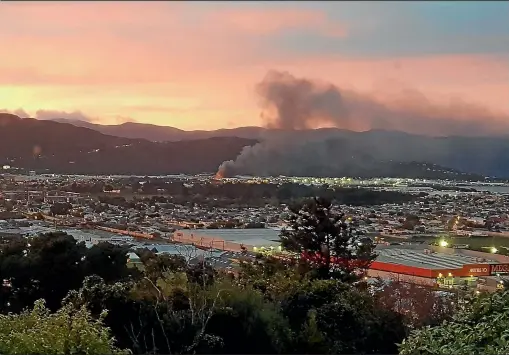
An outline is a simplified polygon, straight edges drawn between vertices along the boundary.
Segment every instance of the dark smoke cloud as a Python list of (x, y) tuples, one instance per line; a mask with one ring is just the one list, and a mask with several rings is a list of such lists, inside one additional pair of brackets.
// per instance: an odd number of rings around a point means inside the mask
[(451, 135), (468, 136), (500, 134), (501, 131), (509, 132), (509, 118), (493, 114), (485, 108), (459, 101), (452, 102), (448, 105), (437, 105), (429, 102), (423, 94), (414, 90), (406, 90), (396, 102), (383, 103), (370, 96), (339, 88), (333, 84), (296, 77), (287, 72), (270, 71), (262, 81), (256, 85), (256, 92), (260, 98), (261, 114), (267, 128), (283, 130), (287, 135), (269, 138), (252, 147), (245, 147), (235, 161), (226, 161), (219, 167), (218, 176), (230, 176), (239, 174), (267, 176), (272, 175), (313, 175), (308, 172), (340, 173), (348, 166), (355, 165), (355, 169), (368, 168), (360, 165), (372, 163), (371, 155), (366, 152), (366, 144), (375, 150), (383, 149), (386, 154), (398, 152), (397, 142), (384, 138), (384, 142), (375, 142), (378, 136), (372, 135), (370, 141), (359, 144), (350, 141), (348, 145), (338, 143), (338, 139), (327, 139), (319, 131), (303, 133), (298, 131), (322, 127), (332, 127), (356, 131), (378, 130), (395, 131), (435, 136), (447, 136)]
[(314, 81), (304, 78), (297, 78), (287, 72), (270, 71), (256, 87), (256, 91), (261, 100), (262, 115), (267, 127), (294, 130), (314, 128), (323, 125), (351, 130), (364, 130), (377, 129), (394, 130), (427, 135), (455, 135), (492, 134), (500, 131), (500, 120), (504, 125), (504, 129), (508, 130), (507, 117), (498, 117), (482, 107), (458, 101), (445, 105), (435, 105), (429, 102), (423, 94), (415, 90), (407, 90), (402, 93), (398, 101), (391, 103), (382, 103), (367, 95), (341, 89), (332, 84)]

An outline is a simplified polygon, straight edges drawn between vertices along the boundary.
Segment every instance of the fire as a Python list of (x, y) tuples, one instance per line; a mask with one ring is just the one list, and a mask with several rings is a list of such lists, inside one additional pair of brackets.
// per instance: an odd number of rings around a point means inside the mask
[(222, 170), (218, 170), (214, 177), (215, 180), (222, 180), (224, 177), (223, 171)]

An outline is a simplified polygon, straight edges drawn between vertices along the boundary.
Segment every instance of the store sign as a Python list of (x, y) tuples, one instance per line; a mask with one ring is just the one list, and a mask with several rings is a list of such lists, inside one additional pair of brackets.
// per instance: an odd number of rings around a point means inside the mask
[(502, 273), (509, 273), (509, 264), (498, 264), (494, 265), (491, 265), (491, 274)]
[(479, 274), (488, 273), (488, 267), (477, 267), (475, 268), (470, 268), (469, 271), (470, 274)]

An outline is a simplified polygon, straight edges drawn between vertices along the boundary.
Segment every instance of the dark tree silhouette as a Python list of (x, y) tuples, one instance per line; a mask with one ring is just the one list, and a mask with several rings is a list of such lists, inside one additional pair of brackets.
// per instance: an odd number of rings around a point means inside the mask
[(320, 278), (335, 278), (345, 281), (351, 281), (358, 280), (361, 273), (357, 272), (367, 269), (372, 261), (377, 256), (374, 252), (374, 244), (367, 238), (361, 238), (351, 227), (342, 214), (333, 212), (331, 202), (321, 198), (313, 198), (301, 204), (290, 207), (289, 228), (282, 231), (280, 238), (284, 249), (298, 254), (312, 265)]
[(84, 277), (82, 265), (86, 249), (85, 244), (77, 244), (73, 237), (66, 234), (57, 232), (39, 236), (34, 238), (18, 240), (17, 242), (2, 246), (0, 256), (0, 279), (9, 280), (11, 285), (2, 296), (2, 308), (15, 312), (32, 305), (34, 301), (40, 298), (44, 298), (49, 308), (56, 311), (69, 290), (79, 288)]
[(103, 278), (107, 282), (114, 282), (128, 277), (130, 273), (127, 264), (127, 253), (130, 248), (123, 246), (115, 245), (108, 242), (101, 242), (87, 250), (84, 260), (84, 270), (86, 275), (97, 275)]
[(208, 263), (205, 261), (199, 261), (198, 263), (190, 265), (186, 271), (187, 276), (189, 281), (196, 284), (204, 286), (209, 286), (214, 283), (215, 278), (216, 274), (216, 270)]
[(69, 203), (54, 203), (50, 208), (50, 213), (53, 215), (67, 215), (72, 207), (73, 206)]

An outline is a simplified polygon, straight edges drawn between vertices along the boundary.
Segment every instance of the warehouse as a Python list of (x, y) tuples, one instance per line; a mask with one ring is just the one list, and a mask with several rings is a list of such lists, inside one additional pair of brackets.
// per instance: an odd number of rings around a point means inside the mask
[(399, 280), (428, 285), (442, 287), (475, 286), (479, 278), (509, 274), (509, 263), (501, 263), (494, 258), (492, 259), (476, 257), (457, 253), (452, 254), (438, 253), (428, 249), (386, 248), (377, 249), (378, 257), (371, 265), (367, 275), (371, 277), (396, 278)]
[(256, 251), (260, 249), (279, 249), (280, 245), (279, 238), (280, 231), (266, 228), (254, 228), (252, 229), (185, 229), (179, 230), (174, 233), (173, 240), (178, 242), (187, 243), (193, 243), (205, 247), (210, 247), (225, 250), (239, 250), (242, 246), (251, 251)]

